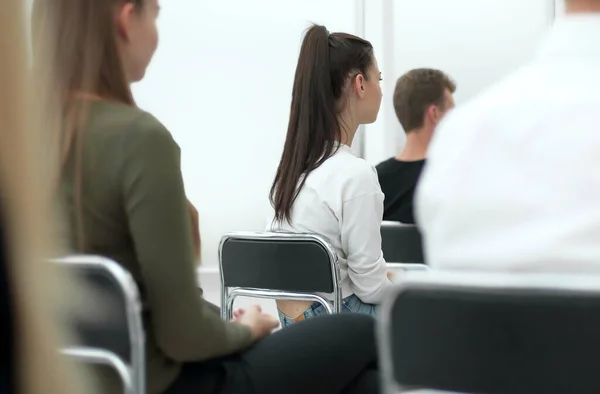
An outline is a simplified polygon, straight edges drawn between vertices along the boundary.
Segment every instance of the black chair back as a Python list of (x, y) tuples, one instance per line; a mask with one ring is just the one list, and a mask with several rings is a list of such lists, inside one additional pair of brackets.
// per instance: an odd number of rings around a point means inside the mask
[(311, 234), (263, 233), (233, 233), (223, 237), (220, 248), (220, 259), (222, 280), (225, 287), (236, 287), (270, 289), (299, 292), (310, 292), (333, 293), (335, 280), (335, 266), (337, 262), (337, 256), (330, 246), (319, 237)]
[(381, 226), (382, 250), (386, 262), (393, 263), (402, 263), (425, 264), (425, 260), (423, 255), (421, 235), (418, 229), (415, 225), (409, 225), (396, 222), (383, 222)]
[(575, 393), (588, 394), (600, 392), (600, 378), (598, 360), (600, 352), (600, 279), (540, 275), (510, 276), (474, 275), (467, 279), (464, 274), (416, 274), (409, 275), (384, 303), (380, 325), (382, 362), (386, 377), (388, 390), (397, 390), (390, 380), (404, 390), (422, 388), (464, 393), (509, 394), (568, 394)]

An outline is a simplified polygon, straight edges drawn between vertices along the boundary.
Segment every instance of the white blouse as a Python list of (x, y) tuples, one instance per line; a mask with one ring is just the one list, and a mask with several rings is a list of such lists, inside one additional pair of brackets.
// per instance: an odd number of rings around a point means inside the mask
[[(323, 236), (335, 249), (339, 258), (343, 298), (356, 294), (364, 303), (376, 304), (381, 301), (385, 290), (391, 283), (386, 274), (386, 263), (382, 255), (380, 228), (382, 220), (384, 196), (380, 187), (375, 169), (364, 160), (356, 157), (348, 146), (342, 144), (338, 151), (318, 168), (310, 173), (291, 210), (291, 222), (276, 223), (270, 216), (267, 226), (268, 231), (279, 231), (299, 233), (313, 233)], [(331, 295), (323, 294), (324, 297), (331, 299)]]

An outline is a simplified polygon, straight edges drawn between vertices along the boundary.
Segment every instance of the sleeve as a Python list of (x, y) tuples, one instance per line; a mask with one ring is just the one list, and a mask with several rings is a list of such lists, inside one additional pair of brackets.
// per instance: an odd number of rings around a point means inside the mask
[(200, 240), (198, 211), (192, 203), (188, 201), (188, 206), (192, 228), (193, 239), (194, 253), (194, 257), (196, 261), (200, 261), (201, 257), (200, 252), (201, 254), (201, 240)]
[(180, 150), (168, 131), (156, 120), (147, 115), (151, 120), (137, 123), (130, 132), (128, 148), (124, 150), (126, 157), (122, 171), (122, 195), (131, 234), (140, 266), (143, 285), (152, 312), (151, 323), (156, 334), (157, 344), (168, 356), (177, 361), (200, 361), (233, 353), (250, 345), (252, 341), (249, 328), (235, 323), (224, 322), (212, 308), (208, 308), (198, 287), (194, 264), (193, 234), (180, 166)]
[(386, 274), (387, 270), (381, 249), (381, 235), (380, 230), (383, 212), (383, 194), (381, 190), (357, 196), (343, 203), (341, 233), (342, 249), (347, 253), (348, 273), (354, 293), (365, 303), (376, 304), (380, 303), (388, 287), (391, 283)]

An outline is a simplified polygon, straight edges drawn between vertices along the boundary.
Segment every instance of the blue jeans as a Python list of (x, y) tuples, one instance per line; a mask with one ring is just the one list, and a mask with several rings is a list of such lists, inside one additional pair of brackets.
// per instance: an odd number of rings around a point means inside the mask
[[(376, 318), (378, 314), (378, 309), (376, 305), (363, 303), (355, 294), (342, 299), (342, 307), (341, 309), (342, 313), (359, 313), (369, 315)], [(308, 319), (310, 318), (327, 314), (327, 312), (321, 304), (315, 302), (299, 316), (295, 318), (290, 318), (284, 315), (282, 312), (278, 311), (278, 314), (282, 327), (288, 326), (298, 321)]]

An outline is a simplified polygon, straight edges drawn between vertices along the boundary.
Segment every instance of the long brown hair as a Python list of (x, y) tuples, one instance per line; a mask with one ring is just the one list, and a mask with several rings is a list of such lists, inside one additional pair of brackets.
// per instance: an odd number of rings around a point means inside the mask
[(38, 85), (45, 106), (43, 110), (48, 115), (46, 121), (53, 132), (48, 143), (57, 144), (60, 167), (56, 176), (60, 176), (69, 158), (75, 154), (74, 201), (76, 211), (78, 247), (80, 251), (85, 251), (85, 240), (82, 216), (82, 189), (81, 160), (83, 135), (79, 132), (86, 116), (88, 100), (78, 99), (77, 94), (86, 94), (131, 105), (135, 105), (118, 49), (117, 28), (114, 19), (115, 6), (127, 2), (133, 2), (139, 10), (143, 5), (143, 0), (35, 0), (33, 9), (32, 30), (34, 58), (44, 59), (44, 62), (35, 62), (40, 66), (34, 71), (41, 79)]
[(65, 368), (64, 359), (60, 358), (58, 351), (60, 340), (64, 333), (59, 320), (66, 306), (62, 291), (73, 291), (71, 283), (60, 277), (51, 264), (45, 263), (44, 257), (52, 254), (49, 229), (50, 215), (48, 179), (42, 175), (42, 169), (48, 166), (47, 157), (40, 155), (44, 131), (37, 126), (44, 120), (34, 104), (34, 97), (38, 97), (37, 85), (33, 84), (28, 73), (24, 17), (25, 4), (20, 0), (5, 0), (0, 3), (0, 87), (0, 182), (2, 221), (6, 236), (4, 240), (8, 250), (6, 261), (10, 299), (15, 321), (5, 322), (0, 324), (14, 324), (16, 336), (14, 365), (17, 373), (17, 393), (22, 394), (82, 394), (90, 392), (94, 387), (79, 378), (71, 369)]
[(338, 150), (337, 142), (341, 141), (342, 131), (338, 116), (342, 109), (341, 100), (351, 77), (361, 74), (367, 79), (367, 71), (374, 61), (372, 43), (353, 35), (344, 33), (329, 33), (324, 26), (314, 25), (307, 30), (303, 40), (295, 74), (292, 95), (291, 109), (286, 138), (282, 155), (270, 192), (270, 199), (275, 211), (275, 220), (280, 222), (291, 219), (291, 208), (305, 182), (306, 175), (317, 168)]

